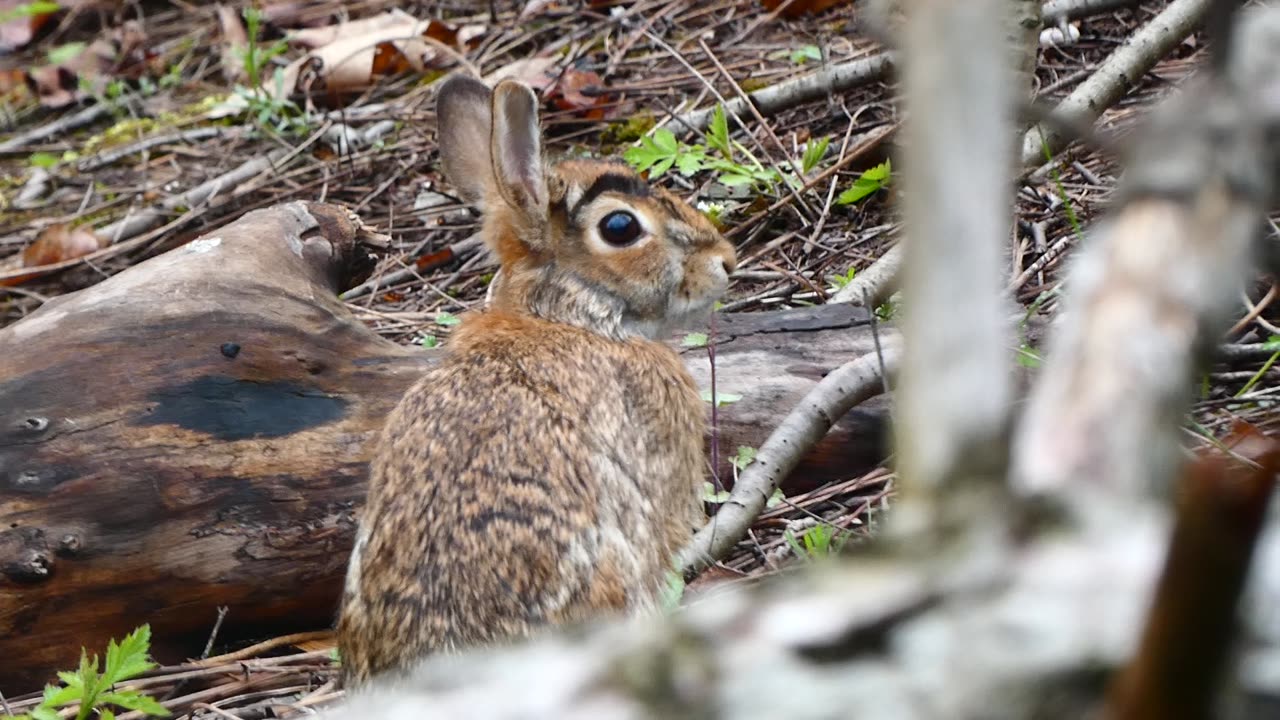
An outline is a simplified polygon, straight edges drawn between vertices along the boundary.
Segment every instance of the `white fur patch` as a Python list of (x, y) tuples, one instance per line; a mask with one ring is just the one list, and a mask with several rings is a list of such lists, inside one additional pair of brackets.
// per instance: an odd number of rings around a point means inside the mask
[(362, 554), (368, 542), (368, 532), (362, 525), (358, 531), (354, 546), (350, 555), (344, 587), (344, 594), (350, 598), (358, 597), (361, 579), (361, 572)]

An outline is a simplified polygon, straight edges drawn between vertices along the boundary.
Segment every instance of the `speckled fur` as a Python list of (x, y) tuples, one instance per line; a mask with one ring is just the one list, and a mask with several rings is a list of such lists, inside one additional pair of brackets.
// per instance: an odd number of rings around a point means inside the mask
[[(673, 556), (702, 520), (704, 403), (678, 356), (654, 337), (673, 322), (709, 309), (735, 262), (733, 249), (701, 215), (667, 192), (648, 188), (624, 165), (573, 160), (543, 171), (545, 207), (522, 209), (520, 189), (500, 188), (504, 175), (496, 160), (483, 188), (463, 175), (471, 160), (446, 158), (446, 171), (485, 207), (485, 236), (501, 260), (501, 279), (487, 311), (467, 314), (450, 341), (445, 358), (413, 386), (388, 418), (372, 463), (369, 494), (349, 569), (338, 633), (346, 682), (355, 685), (376, 674), (404, 669), (425, 654), (521, 638), (545, 627), (616, 612), (642, 612), (655, 607)], [(651, 223), (651, 237), (631, 248), (603, 249), (590, 241), (588, 218), (620, 203)], [(523, 86), (502, 82), (493, 93), (492, 114), (503, 113), (504, 92), (511, 102), (525, 102)], [(468, 129), (447, 128), (442, 112), (441, 144), (466, 135)], [(607, 188), (585, 204), (578, 201), (607, 174)], [(440, 91), (445, 94), (480, 97), (475, 85)], [(503, 152), (503, 139), (494, 127), (490, 155)]]

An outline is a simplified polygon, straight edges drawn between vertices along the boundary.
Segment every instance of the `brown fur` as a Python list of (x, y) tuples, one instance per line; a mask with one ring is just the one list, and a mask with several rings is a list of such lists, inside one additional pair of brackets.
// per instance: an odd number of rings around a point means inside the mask
[[(670, 322), (709, 307), (735, 262), (733, 250), (701, 215), (664, 190), (647, 188), (626, 166), (600, 162), (569, 161), (529, 179), (524, 150), (538, 139), (527, 137), (528, 91), (507, 81), (494, 90), (492, 113), (504, 120), (493, 125), (486, 178), (483, 164), (456, 147), (444, 157), (452, 180), (485, 206), (485, 234), (503, 269), (488, 311), (468, 314), (450, 341), (446, 357), (413, 387), (388, 419), (371, 466), (370, 490), (351, 564), (338, 630), (345, 678), (360, 683), (375, 674), (403, 669), (425, 654), (525, 637), (541, 628), (618, 612), (638, 612), (655, 607), (673, 556), (702, 520), (704, 404), (678, 356), (654, 338)], [(485, 118), (479, 103), (487, 94), (463, 79), (441, 90), (441, 144), (479, 134), (446, 122), (447, 117)], [(603, 247), (591, 234), (598, 216), (618, 207), (631, 210), (651, 227), (644, 240), (631, 247)], [(583, 195), (604, 176), (609, 176), (587, 203)]]

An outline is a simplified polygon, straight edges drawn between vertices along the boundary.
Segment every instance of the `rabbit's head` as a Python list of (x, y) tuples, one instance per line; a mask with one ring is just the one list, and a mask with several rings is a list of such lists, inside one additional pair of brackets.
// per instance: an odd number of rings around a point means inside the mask
[(528, 87), (514, 80), (503, 80), (492, 90), (477, 80), (458, 75), (443, 83), (437, 98), (440, 150), (446, 175), (466, 200), (479, 206), (485, 215), (483, 235), (500, 260), (501, 272), (491, 295), (492, 306), (580, 326), (615, 338), (656, 336), (685, 321), (706, 313), (724, 290), (736, 263), (735, 251), (706, 218), (668, 190), (652, 187), (626, 165), (608, 161), (570, 160), (548, 167), (543, 161), (536, 96)]

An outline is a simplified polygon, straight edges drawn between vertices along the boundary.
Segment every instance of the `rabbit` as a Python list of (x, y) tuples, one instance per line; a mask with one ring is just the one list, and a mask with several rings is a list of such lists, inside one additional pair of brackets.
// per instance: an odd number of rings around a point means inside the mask
[(657, 339), (677, 326), (708, 314), (737, 264), (735, 250), (705, 217), (671, 193), (651, 186), (626, 165), (606, 160), (570, 160), (544, 167), (535, 94), (518, 80), (503, 80), (491, 91), (483, 82), (460, 75), (445, 80), (437, 95), (439, 145), (445, 174), (464, 198), (483, 212), (482, 235), (499, 260), (500, 278), (485, 309), (464, 314), (439, 363), (414, 384), (387, 418), (371, 462), (368, 496), (347, 571), (337, 630), (344, 684), (357, 687), (375, 675), (403, 673), (424, 655), (517, 641), (547, 628), (614, 614), (631, 616), (657, 610), (674, 555), (706, 518), (703, 512), (705, 402), (677, 354)]

